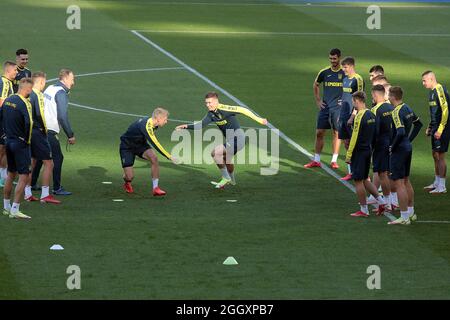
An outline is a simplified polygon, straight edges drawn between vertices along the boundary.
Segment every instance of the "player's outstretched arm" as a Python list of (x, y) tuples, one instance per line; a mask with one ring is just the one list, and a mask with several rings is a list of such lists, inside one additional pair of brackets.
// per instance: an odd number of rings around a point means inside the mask
[(178, 126), (177, 127), (176, 125), (175, 130), (179, 131), (180, 130), (187, 129), (188, 125), (189, 124), (183, 124)]
[(218, 108), (221, 110), (227, 111), (229, 112), (242, 114), (263, 125), (267, 125), (268, 122), (267, 119), (260, 117), (250, 110), (244, 107), (238, 106), (230, 106), (222, 105)]

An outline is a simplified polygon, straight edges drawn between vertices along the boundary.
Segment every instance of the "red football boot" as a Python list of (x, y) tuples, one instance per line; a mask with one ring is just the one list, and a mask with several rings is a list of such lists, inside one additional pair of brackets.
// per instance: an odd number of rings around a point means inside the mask
[(25, 199), (25, 200), (29, 202), (39, 201), (39, 199), (33, 196), (31, 196)]
[(369, 215), (361, 211), (357, 211), (357, 212), (350, 214), (352, 217), (369, 217)]
[(131, 184), (131, 182), (125, 182), (123, 186), (124, 190), (128, 193), (132, 193), (134, 192), (133, 188)]
[(321, 163), (316, 161), (313, 161), (309, 162), (310, 163), (304, 165), (304, 168), (310, 168), (317, 167), (321, 167)]
[(351, 180), (352, 178), (352, 174), (347, 174), (347, 175), (341, 178), (340, 180), (347, 181)]
[(158, 187), (157, 187), (153, 189), (153, 196), (162, 196), (166, 195), (166, 192)]
[(335, 170), (339, 169), (339, 166), (337, 162), (331, 162), (331, 168)]
[(42, 203), (59, 204), (61, 203), (61, 201), (56, 199), (51, 195), (49, 195), (45, 197), (40, 199), (41, 204)]

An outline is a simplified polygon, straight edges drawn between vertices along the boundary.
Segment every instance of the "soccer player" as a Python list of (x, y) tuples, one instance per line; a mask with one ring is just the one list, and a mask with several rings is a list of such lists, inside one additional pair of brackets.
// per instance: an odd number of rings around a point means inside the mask
[[(343, 80), (343, 92), (341, 102), (338, 133), (339, 139), (344, 140), (345, 147), (348, 148), (351, 136), (351, 128), (350, 123), (353, 123), (353, 118), (356, 114), (356, 112), (353, 113), (352, 96), (355, 92), (364, 90), (364, 83), (363, 79), (355, 70), (355, 59), (352, 57), (346, 57), (341, 61), (342, 68), (345, 73), (345, 76)], [(352, 178), (350, 165), (348, 165), (348, 174), (340, 179), (347, 181)]]
[[(375, 104), (371, 110), (375, 117), (376, 122), (375, 139), (373, 153), (373, 161), (374, 183), (375, 187), (378, 187), (375, 181), (375, 174), (380, 182), (384, 198), (386, 201), (386, 211), (392, 211), (392, 202), (390, 194), (391, 192), (389, 176), (389, 149), (392, 132), (392, 118), (391, 114), (394, 109), (390, 103), (385, 101), (385, 89), (383, 85), (376, 85), (372, 87), (372, 98)], [(378, 214), (382, 214), (379, 211)]]
[[(44, 93), (44, 115), (46, 122), (48, 140), (51, 147), (53, 161), (54, 165), (53, 170), (53, 194), (58, 195), (71, 195), (72, 193), (64, 189), (61, 185), (61, 176), (64, 157), (62, 153), (58, 136), (61, 126), (68, 138), (68, 142), (71, 146), (76, 143), (75, 137), (69, 121), (68, 112), (68, 96), (70, 89), (75, 85), (75, 77), (73, 71), (69, 69), (61, 69), (59, 73), (59, 80), (53, 85), (48, 86)], [(37, 162), (34, 171), (32, 185), (36, 183), (40, 169), (39, 162)]]
[(132, 123), (124, 134), (120, 138), (121, 141), (119, 150), (124, 173), (123, 177), (124, 181), (124, 190), (128, 193), (133, 193), (134, 191), (131, 183), (134, 177), (134, 172), (133, 167), (136, 155), (137, 156), (151, 162), (151, 169), (153, 188), (153, 196), (162, 196), (167, 195), (165, 191), (159, 188), (159, 166), (158, 159), (152, 147), (169, 160), (176, 164), (177, 160), (173, 157), (161, 146), (156, 137), (154, 131), (166, 124), (169, 115), (168, 111), (158, 106), (153, 112), (151, 117), (142, 118)]
[[(48, 139), (44, 108), (44, 97), (42, 91), (44, 90), (46, 83), (46, 74), (42, 72), (36, 72), (32, 74), (33, 89), (30, 95), (30, 101), (32, 108), (33, 124), (31, 144), (32, 168), (34, 169), (36, 165), (36, 161), (39, 160), (43, 162), (44, 168), (42, 179), (42, 189), (40, 199), (40, 203), (45, 203), (60, 204), (61, 202), (53, 197), (49, 192), (49, 187), (50, 179), (53, 169), (53, 163), (51, 149)], [(25, 201), (37, 201), (39, 200), (32, 195), (30, 183), (31, 183), (31, 175), (30, 173), (25, 190)]]
[[(391, 86), (387, 79), (384, 75), (378, 75), (371, 79), (373, 87), (374, 86), (379, 85), (383, 85), (383, 86), (385, 90), (385, 97), (384, 97), (386, 102), (389, 103), (389, 90)], [(394, 209), (398, 209), (398, 199), (394, 184), (393, 183), (391, 179), (390, 181), (391, 195), (391, 207)], [(379, 192), (381, 187), (380, 181), (376, 172), (374, 172), (373, 177), (373, 181), (374, 185), (378, 188)], [(371, 195), (368, 200), (368, 204), (374, 204), (376, 203), (375, 199)]]
[[(28, 219), (31, 218), (20, 211), (20, 201), (23, 196), (24, 188), (30, 172), (29, 168), (31, 164), (30, 146), (33, 120), (31, 113), (31, 105), (28, 99), (33, 87), (31, 78), (22, 78), (19, 83), (18, 94), (13, 95), (4, 101), (3, 106), (4, 127), (6, 138), (6, 148), (8, 167), (8, 175), (4, 189), (4, 208), (3, 213), (12, 218), (19, 218)], [(13, 185), (13, 181), (16, 177), (19, 173), (19, 178), (18, 183), (15, 189), (14, 200), (12, 207), (10, 201)]]
[(13, 88), (13, 84), (12, 82), (15, 78), (17, 74), (16, 64), (10, 61), (6, 61), (3, 65), (4, 74), (2, 75), (0, 83), (0, 187), (3, 187), (5, 180), (7, 176), (7, 171), (5, 141), (5, 137), (4, 133), (2, 115), (3, 113), (1, 108), (4, 100), (10, 96), (14, 94)]
[(354, 127), (346, 157), (346, 162), (351, 165), (352, 176), (354, 181), (357, 195), (360, 205), (360, 210), (350, 215), (354, 217), (369, 217), (369, 212), (366, 200), (366, 191), (375, 197), (379, 206), (377, 211), (381, 214), (384, 210), (384, 201), (379, 195), (376, 188), (368, 179), (370, 167), (372, 151), (372, 146), (376, 129), (375, 115), (366, 108), (366, 94), (362, 91), (358, 91), (353, 94), (352, 103), (357, 111), (354, 121)]
[(17, 74), (13, 82), (13, 89), (15, 94), (16, 92), (17, 94), (19, 81), (23, 78), (31, 78), (32, 74), (30, 70), (26, 68), (29, 59), (28, 55), (28, 51), (25, 49), (17, 49), (16, 54)]
[[(340, 61), (341, 51), (336, 48), (330, 51), (329, 56), (330, 66), (320, 70), (313, 84), (313, 90), (316, 103), (319, 110), (316, 129), (315, 153), (314, 158), (310, 163), (303, 166), (306, 168), (321, 167), (320, 157), (324, 144), (324, 136), (327, 129), (332, 129), (333, 135), (333, 143), (332, 141), (333, 154), (331, 162), (331, 168), (336, 169), (340, 168), (337, 162), (341, 142), (338, 136), (338, 125), (339, 109), (338, 100), (340, 100), (342, 95), (342, 81), (345, 73), (341, 70)], [(320, 85), (323, 84), (323, 97), (320, 96)]]
[(427, 71), (422, 74), (422, 82), (424, 87), (430, 90), (429, 97), (429, 103), (431, 119), (430, 123), (426, 131), (426, 135), (431, 137), (432, 151), (435, 167), (435, 181), (430, 185), (423, 188), (433, 194), (437, 194), (446, 193), (446, 173), (447, 169), (445, 157), (448, 149), (450, 138), (450, 130), (448, 121), (449, 113), (449, 95), (446, 87), (437, 82), (435, 74), (431, 71)]
[(393, 225), (408, 225), (413, 221), (417, 220), (417, 216), (414, 211), (414, 191), (409, 179), (412, 156), (412, 142), (419, 132), (422, 126), (421, 121), (407, 104), (403, 103), (403, 92), (401, 88), (393, 86), (389, 92), (389, 99), (391, 103), (395, 108), (392, 112), (392, 116), (394, 125), (393, 130), (393, 138), (390, 147), (390, 167), (391, 173), (390, 177), (394, 182), (398, 197), (401, 215), (398, 219), (387, 223)]
[(384, 76), (384, 68), (380, 65), (375, 65), (371, 67), (369, 71), (369, 77), (370, 81), (373, 81), (374, 78), (378, 76)]
[(233, 156), (245, 146), (245, 136), (236, 117), (237, 114), (243, 114), (261, 124), (267, 125), (267, 120), (258, 116), (246, 108), (238, 106), (230, 106), (219, 103), (219, 97), (217, 93), (213, 92), (208, 92), (205, 97), (205, 104), (208, 112), (202, 120), (193, 124), (183, 124), (176, 127), (176, 130), (187, 129), (200, 129), (206, 126), (210, 123), (215, 123), (221, 131), (226, 140), (224, 144), (215, 147), (211, 155), (222, 174), (222, 179), (214, 186), (217, 188), (223, 188), (230, 183), (235, 185), (234, 166), (231, 161)]

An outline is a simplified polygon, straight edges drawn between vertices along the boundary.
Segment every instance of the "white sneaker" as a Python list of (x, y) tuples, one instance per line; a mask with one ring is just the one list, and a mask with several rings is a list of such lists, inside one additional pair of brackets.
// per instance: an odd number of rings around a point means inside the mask
[(417, 216), (415, 213), (409, 217), (409, 220), (413, 222), (416, 221), (417, 221)]
[(10, 218), (21, 219), (31, 219), (31, 217), (22, 213), (23, 212), (17, 211), (16, 213), (12, 213), (10, 212), (9, 216)]
[(411, 223), (411, 222), (409, 218), (405, 220), (403, 217), (399, 217), (399, 218), (393, 221), (389, 222), (388, 221), (388, 225), (410, 225)]
[(432, 190), (436, 188), (437, 186), (433, 183), (429, 185), (424, 187), (423, 189), (426, 190)]
[(429, 193), (432, 194), (442, 194), (447, 192), (446, 188), (444, 187), (436, 187), (436, 188), (430, 191)]

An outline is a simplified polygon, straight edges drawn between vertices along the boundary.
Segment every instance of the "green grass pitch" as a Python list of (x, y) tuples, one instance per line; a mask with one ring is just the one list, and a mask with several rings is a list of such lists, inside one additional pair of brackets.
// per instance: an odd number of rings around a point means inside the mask
[[(150, 196), (151, 179), (148, 163), (136, 162), (135, 195), (125, 195), (121, 188), (122, 174), (118, 152), (119, 137), (136, 117), (88, 110), (71, 105), (69, 114), (78, 141), (65, 155), (62, 184), (74, 194), (57, 206), (24, 203), (21, 208), (33, 218), (30, 222), (0, 218), (0, 299), (281, 299), (425, 299), (450, 297), (450, 224), (417, 223), (408, 227), (390, 227), (386, 218), (353, 219), (348, 214), (358, 207), (355, 195), (323, 170), (307, 170), (302, 167), (309, 160), (284, 140), (280, 144), (280, 172), (272, 176), (261, 176), (257, 165), (237, 166), (237, 186), (221, 191), (214, 190), (209, 182), (218, 178), (218, 170), (212, 165), (173, 165), (161, 157), (161, 186), (169, 192), (163, 200)], [(313, 148), (316, 113), (312, 95), (312, 83), (318, 71), (327, 65), (328, 50), (334, 46), (357, 58), (357, 71), (368, 81), (368, 68), (374, 64), (383, 64), (391, 83), (404, 87), (406, 100), (426, 123), (428, 119), (427, 92), (422, 86), (420, 75), (426, 69), (434, 70), (443, 84), (450, 85), (450, 41), (450, 7), (440, 4), (430, 6), (395, 4), (382, 7), (382, 30), (367, 30), (367, 4), (312, 6), (268, 1), (118, 1), (81, 1), (81, 30), (67, 30), (66, 25), (68, 1), (3, 0), (0, 4), (2, 16), (11, 18), (0, 30), (0, 60), (13, 59), (16, 48), (25, 47), (30, 51), (30, 69), (45, 71), (53, 79), (61, 67), (70, 67), (78, 74), (137, 69), (170, 68), (166, 70), (93, 75), (78, 78), (70, 96), (71, 103), (112, 111), (146, 115), (157, 105), (167, 106), (173, 119), (196, 120), (204, 115), (203, 96), (212, 87), (129, 31), (134, 30), (157, 44), (244, 102), (310, 152)], [(429, 141), (422, 132), (414, 143), (413, 173), (411, 178), (416, 189), (416, 212), (422, 221), (450, 221), (449, 195), (431, 197), (421, 189), (433, 179), (433, 169)], [(66, 269), (70, 264), (81, 267), (82, 290), (68, 290)], [(381, 290), (367, 290), (367, 270), (371, 264), (381, 267)], [(170, 122), (156, 134), (168, 150), (175, 144), (169, 138), (177, 122)], [(240, 263), (236, 266), (223, 266), (222, 261), (232, 255)], [(323, 159), (326, 164), (331, 159), (328, 135)], [(53, 252), (48, 248), (55, 243), (63, 245), (65, 251)], [(255, 126), (252, 122), (241, 118), (241, 124)], [(222, 95), (222, 101), (231, 104), (232, 100)], [(344, 167), (342, 147), (340, 165)]]

